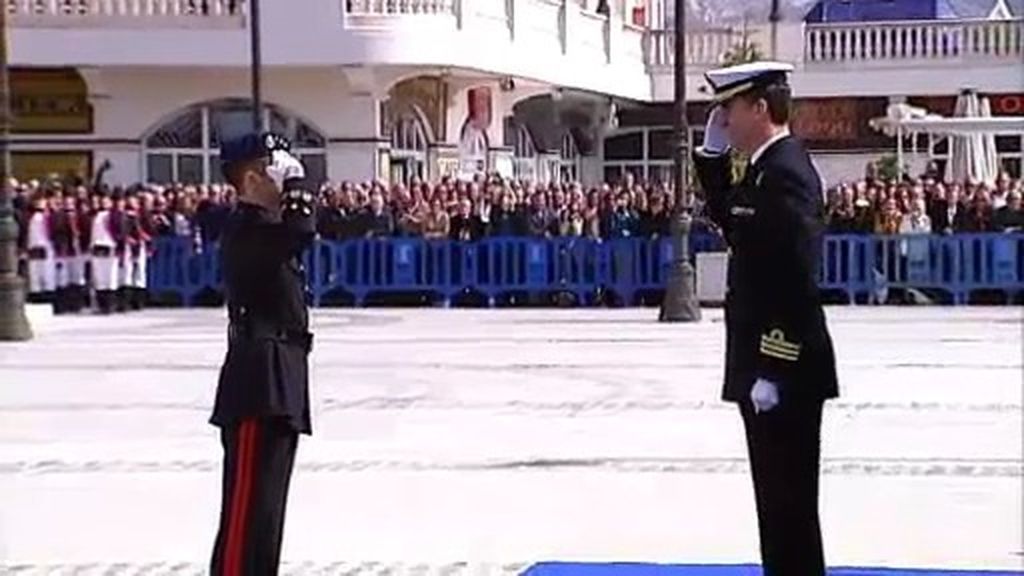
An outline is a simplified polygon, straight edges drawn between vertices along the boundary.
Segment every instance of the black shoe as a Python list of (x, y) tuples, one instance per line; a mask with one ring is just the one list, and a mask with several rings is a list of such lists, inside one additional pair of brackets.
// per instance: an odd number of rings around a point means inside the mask
[(87, 293), (84, 286), (72, 285), (67, 290), (67, 302), (68, 312), (73, 313), (79, 313), (87, 303)]
[(140, 288), (132, 289), (131, 298), (131, 306), (132, 310), (143, 310), (146, 306), (148, 298), (148, 293), (146, 289)]
[(115, 306), (116, 312), (124, 312), (128, 310), (128, 300), (129, 296), (128, 289), (124, 288), (119, 288), (114, 294)]
[(96, 304), (98, 313), (105, 315), (111, 314), (114, 302), (114, 291), (96, 291)]
[(61, 315), (66, 313), (69, 311), (68, 300), (69, 293), (67, 288), (58, 288), (54, 294), (53, 303), (53, 311), (54, 315)]

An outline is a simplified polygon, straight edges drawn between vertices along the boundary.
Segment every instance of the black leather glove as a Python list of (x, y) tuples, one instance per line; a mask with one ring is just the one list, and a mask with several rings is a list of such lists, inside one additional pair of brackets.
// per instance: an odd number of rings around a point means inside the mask
[(282, 196), (282, 220), (292, 229), (311, 238), (316, 233), (316, 197), (307, 185), (305, 178), (296, 178), (284, 180)]

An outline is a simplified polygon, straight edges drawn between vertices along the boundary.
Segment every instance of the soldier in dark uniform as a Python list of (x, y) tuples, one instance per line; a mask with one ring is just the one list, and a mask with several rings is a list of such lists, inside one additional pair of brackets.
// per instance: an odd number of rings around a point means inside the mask
[[(817, 285), (824, 229), (823, 184), (804, 147), (787, 129), (791, 99), (787, 78), (791, 65), (760, 62), (711, 71), (706, 75), (716, 94), (703, 145), (694, 155), (696, 172), (705, 193), (708, 214), (725, 235), (730, 253), (725, 314), (727, 337), (724, 400), (738, 403), (745, 427), (756, 498), (763, 565), (766, 576), (825, 576), (825, 566), (818, 510), (821, 421), (824, 401), (839, 396), (834, 355)], [(749, 157), (742, 181), (733, 182), (730, 146)]]
[(315, 234), (314, 196), (307, 189), (303, 165), (288, 152), (287, 142), (271, 134), (252, 134), (223, 143), (221, 153), (226, 178), (238, 191), (238, 203), (229, 216), (220, 242), (230, 323), (228, 350), (221, 373), (211, 423), (219, 427), (225, 456), (220, 526), (212, 558), (212, 575), (268, 575), (277, 574), (287, 495), (299, 434), (311, 433), (307, 360), (313, 337), (308, 331), (307, 291), (300, 256)]

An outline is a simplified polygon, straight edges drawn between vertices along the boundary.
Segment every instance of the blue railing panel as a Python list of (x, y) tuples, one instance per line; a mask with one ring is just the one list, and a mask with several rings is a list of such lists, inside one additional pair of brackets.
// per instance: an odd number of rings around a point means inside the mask
[[(330, 294), (348, 293), (362, 304), (369, 295), (408, 292), (428, 292), (447, 300), (468, 290), (493, 298), (506, 293), (573, 292), (583, 301), (601, 289), (611, 290), (630, 303), (639, 292), (663, 289), (673, 256), (672, 239), (634, 239), (594, 240), (582, 238), (490, 238), (474, 243), (398, 238), (394, 239), (364, 239), (341, 242), (316, 241), (304, 257), (314, 305)], [(824, 238), (820, 276), (821, 288), (845, 292), (851, 298), (883, 288), (936, 289), (950, 294), (955, 302), (962, 303), (976, 290), (1002, 291), (1010, 294), (1024, 290), (1024, 234), (993, 234), (882, 236), (837, 235)], [(158, 238), (154, 243), (154, 253), (148, 270), (150, 290), (159, 294), (174, 294), (189, 306), (202, 291), (221, 291), (223, 280), (218, 248), (214, 245), (198, 251), (189, 238)], [(699, 233), (690, 239), (693, 252), (722, 249), (723, 244), (717, 236)]]

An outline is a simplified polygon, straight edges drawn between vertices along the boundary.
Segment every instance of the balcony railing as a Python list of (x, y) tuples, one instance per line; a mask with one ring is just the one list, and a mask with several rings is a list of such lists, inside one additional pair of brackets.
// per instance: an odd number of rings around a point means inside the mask
[(346, 13), (354, 15), (431, 15), (435, 14), (450, 15), (455, 15), (456, 0), (346, 0)]
[(869, 63), (908, 62), (921, 63), (929, 61), (948, 62), (991, 60), (1015, 61), (1019, 64), (1024, 56), (1024, 19), (1011, 20), (945, 21), (807, 25), (804, 36), (804, 58), (807, 63)]
[[(720, 63), (724, 54), (730, 50), (742, 37), (738, 31), (726, 28), (715, 28), (688, 32), (686, 51), (688, 65), (709, 67)], [(648, 30), (645, 43), (646, 61), (651, 70), (669, 71), (675, 60), (675, 33), (669, 30)]]
[(155, 27), (208, 28), (231, 28), (244, 26), (247, 0), (5, 0), (13, 27), (68, 28), (103, 27), (110, 28), (151, 28)]

